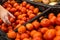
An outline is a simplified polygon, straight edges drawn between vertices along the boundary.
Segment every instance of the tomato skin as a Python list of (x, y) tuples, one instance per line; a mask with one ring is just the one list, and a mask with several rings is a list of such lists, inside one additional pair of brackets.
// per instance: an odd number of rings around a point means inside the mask
[(14, 3), (13, 7), (19, 6), (18, 5), (18, 3)]
[(0, 24), (4, 23), (3, 22), (0, 18)]
[(14, 18), (10, 18), (10, 22), (13, 23), (15, 21)]
[(10, 11), (11, 12), (13, 13), (16, 12), (16, 8), (11, 8)]
[(46, 19), (42, 19), (41, 22), (41, 26), (46, 27), (50, 26), (51, 23), (49, 19), (45, 18)]
[(15, 12), (14, 14), (15, 16), (19, 16), (21, 14), (19, 12)]
[(60, 26), (56, 26), (55, 28), (57, 31), (60, 30)]
[(25, 38), (22, 40), (31, 40), (29, 38)]
[(35, 17), (35, 15), (34, 14), (30, 14), (29, 17), (29, 19), (31, 19)]
[(53, 39), (54, 38), (56, 34), (56, 30), (55, 29), (51, 29), (47, 31), (44, 35), (44, 39), (49, 40), (49, 39)]

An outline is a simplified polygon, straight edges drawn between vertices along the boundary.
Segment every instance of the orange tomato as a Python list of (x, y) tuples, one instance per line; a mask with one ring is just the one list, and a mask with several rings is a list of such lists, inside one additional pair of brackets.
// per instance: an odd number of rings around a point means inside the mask
[(60, 13), (59, 14), (58, 12), (57, 17), (60, 17)]
[(54, 13), (50, 13), (48, 16), (49, 20), (50, 19), (54, 16)]
[(29, 30), (32, 30), (33, 29), (33, 25), (31, 23), (27, 23), (29, 24), (26, 24), (26, 28)]
[(10, 22), (13, 23), (15, 21), (14, 18), (10, 18)]
[(31, 19), (35, 17), (35, 14), (30, 14), (29, 17)]
[(10, 12), (14, 13), (12, 12), (16, 12), (17, 9), (15, 8), (11, 8), (10, 11)]
[(59, 16), (56, 20), (56, 24), (59, 25), (60, 25), (60, 18)]
[(36, 30), (32, 30), (30, 34), (32, 37), (37, 31)]
[(26, 30), (25, 26), (20, 26), (18, 29), (18, 33), (22, 33), (26, 32)]
[(17, 19), (19, 19), (19, 20), (23, 18), (22, 14), (21, 16), (20, 14)]
[(37, 29), (40, 27), (40, 23), (37, 21), (35, 21), (32, 23), (36, 30)]
[(39, 37), (35, 37), (35, 38), (32, 39), (34, 40), (43, 40), (43, 39)]
[(34, 6), (30, 6), (29, 8), (30, 10), (34, 10)]
[(55, 37), (56, 33), (56, 30), (55, 29), (51, 29), (47, 31), (44, 35), (44, 39), (48, 40), (51, 39), (51, 40)]
[(45, 18), (41, 20), (41, 26), (46, 27), (50, 26), (51, 23), (49, 19)]
[(18, 3), (14, 3), (13, 7), (19, 6), (18, 5)]
[(7, 33), (8, 38), (16, 38), (16, 33), (13, 31)]
[(22, 40), (31, 40), (29, 38), (25, 38)]
[(19, 39), (21, 38), (21, 36), (18, 32), (16, 38)]
[(36, 9), (35, 7), (34, 12), (36, 15), (39, 11), (39, 9), (37, 8)]
[(19, 12), (15, 12), (14, 14), (15, 16), (19, 16), (21, 14)]

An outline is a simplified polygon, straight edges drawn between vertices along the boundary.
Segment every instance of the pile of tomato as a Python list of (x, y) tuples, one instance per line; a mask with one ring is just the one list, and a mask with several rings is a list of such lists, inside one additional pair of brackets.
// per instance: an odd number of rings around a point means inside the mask
[[(59, 12), (56, 17), (56, 15), (53, 14), (55, 13), (49, 13), (48, 18), (46, 18), (44, 17), (40, 22), (36, 20), (31, 23), (27, 23), (26, 26), (22, 25), (24, 23), (30, 20), (37, 15), (38, 15), (39, 11), (39, 10), (40, 9), (36, 8), (30, 4), (24, 1), (25, 2), (20, 3), (20, 4), (15, 1), (8, 1), (4, 3), (3, 6), (5, 8), (12, 13), (15, 17), (16, 18), (13, 18), (9, 17), (9, 19), (11, 23), (11, 25), (7, 25), (4, 23), (3, 22), (0, 18), (0, 29), (6, 33), (8, 37), (9, 38), (13, 40), (60, 40), (60, 14)], [(18, 28), (18, 32), (13, 31), (17, 28)], [(17, 27), (17, 25), (18, 25), (18, 26)]]

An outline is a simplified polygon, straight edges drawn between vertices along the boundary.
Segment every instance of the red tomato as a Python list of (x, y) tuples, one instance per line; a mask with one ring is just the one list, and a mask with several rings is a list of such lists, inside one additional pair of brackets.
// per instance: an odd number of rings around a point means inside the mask
[(15, 12), (14, 14), (15, 16), (19, 16), (21, 14), (19, 12)]
[(47, 27), (50, 26), (51, 23), (49, 19), (46, 18), (41, 20), (41, 24), (43, 27)]
[(56, 33), (56, 36), (60, 36), (60, 31), (59, 29)]
[(34, 12), (36, 15), (39, 11), (39, 9), (37, 8), (36, 9), (35, 7)]
[(35, 15), (34, 14), (30, 14), (29, 17), (29, 19), (31, 19), (35, 17)]
[(56, 24), (56, 17), (54, 16), (50, 19), (51, 23), (52, 24)]
[(16, 12), (16, 8), (12, 8), (11, 7), (10, 12)]
[(27, 13), (28, 15), (33, 14), (33, 11), (29, 10)]
[(26, 13), (27, 11), (25, 7), (24, 6), (21, 10), (21, 12)]
[(20, 20), (16, 20), (16, 24), (19, 24)]
[(30, 10), (34, 10), (34, 6), (30, 6), (29, 8)]
[(25, 2), (24, 0), (22, 3), (22, 7), (23, 5), (25, 7), (27, 4), (26, 0)]
[(55, 37), (56, 33), (56, 30), (55, 29), (51, 29), (47, 31), (44, 35), (44, 39), (48, 40), (51, 39), (51, 40)]
[(14, 3), (13, 7), (19, 6), (18, 5), (18, 3)]
[(60, 36), (56, 36), (53, 40), (60, 40)]
[(30, 5), (31, 4), (27, 4), (26, 7), (27, 8), (29, 9)]
[(3, 22), (0, 18), (0, 24), (4, 23)]
[(50, 19), (54, 16), (54, 13), (50, 13), (48, 16), (49, 20)]
[(60, 26), (56, 26), (55, 28), (56, 30), (60, 30)]
[(10, 22), (14, 23), (13, 22), (15, 21), (14, 18), (10, 18)]

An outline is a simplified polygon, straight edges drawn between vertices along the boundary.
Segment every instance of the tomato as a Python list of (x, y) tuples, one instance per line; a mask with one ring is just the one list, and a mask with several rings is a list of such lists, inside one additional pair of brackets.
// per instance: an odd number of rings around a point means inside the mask
[(20, 7), (21, 6), (16, 6), (17, 11)]
[(45, 18), (41, 20), (41, 26), (46, 27), (50, 26), (51, 23), (49, 19)]
[(26, 28), (29, 30), (32, 30), (33, 29), (33, 25), (31, 23), (27, 23), (29, 24), (26, 24)]
[(26, 8), (24, 7), (22, 7), (21, 12), (26, 13)]
[(56, 17), (54, 16), (50, 19), (51, 23), (52, 24), (56, 24)]
[(19, 16), (21, 14), (19, 12), (15, 12), (14, 14), (15, 16)]
[(36, 30), (32, 30), (30, 34), (32, 37), (37, 31)]
[(22, 33), (21, 35), (21, 39), (28, 38), (29, 38), (29, 35), (26, 33)]
[(16, 33), (13, 31), (7, 33), (8, 38), (16, 38)]
[(49, 40), (49, 39), (53, 39), (54, 38), (56, 34), (56, 30), (55, 29), (51, 29), (47, 31), (44, 35), (44, 39)]
[(6, 8), (9, 12), (11, 8), (9, 7)]
[(19, 6), (18, 5), (18, 3), (14, 3), (13, 7)]
[(20, 26), (18, 29), (18, 33), (24, 33), (26, 30), (25, 26)]
[(50, 13), (48, 16), (49, 20), (50, 19), (54, 16), (54, 13)]
[(12, 8), (11, 7), (10, 12), (14, 13), (12, 12), (16, 12), (16, 8)]
[(17, 40), (21, 40), (18, 38), (14, 39)]
[(22, 20), (26, 21), (28, 19), (25, 17), (23, 17)]
[(15, 5), (16, 2), (13, 0), (11, 1), (10, 2), (11, 5)]
[(23, 5), (25, 7), (27, 4), (26, 0), (25, 2), (24, 0), (22, 3), (22, 7)]
[(40, 23), (37, 21), (36, 21), (32, 22), (32, 23), (36, 30), (37, 29), (40, 27)]
[(36, 15), (39, 11), (39, 9), (37, 8), (36, 9), (35, 7), (34, 12)]
[(19, 19), (19, 20), (23, 18), (22, 14), (21, 16), (20, 14), (17, 19)]
[(27, 15), (33, 14), (33, 11), (29, 10), (27, 13)]
[(26, 22), (24, 20), (20, 20), (19, 24), (24, 24)]
[(13, 23), (15, 21), (14, 18), (10, 18), (10, 22)]
[(35, 17), (35, 15), (34, 14), (30, 14), (29, 17), (31, 19)]
[(38, 37), (42, 37), (42, 34), (39, 32), (35, 32), (37, 33), (33, 34), (33, 38)]
[(31, 4), (27, 4), (26, 7), (27, 8), (29, 9), (30, 5)]
[(34, 6), (30, 6), (29, 8), (30, 10), (34, 10)]

